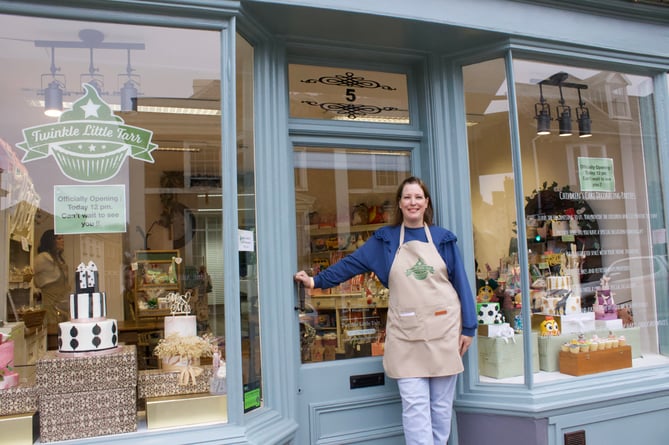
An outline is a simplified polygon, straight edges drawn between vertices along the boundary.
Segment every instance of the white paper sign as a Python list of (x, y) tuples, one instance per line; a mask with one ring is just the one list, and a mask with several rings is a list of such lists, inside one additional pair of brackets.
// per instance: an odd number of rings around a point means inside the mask
[(253, 231), (245, 230), (238, 230), (239, 238), (239, 251), (254, 252), (254, 240)]

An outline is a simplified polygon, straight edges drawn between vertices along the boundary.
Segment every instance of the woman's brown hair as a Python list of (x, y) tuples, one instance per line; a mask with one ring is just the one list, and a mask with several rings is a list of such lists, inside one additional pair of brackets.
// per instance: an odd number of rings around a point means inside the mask
[(433, 213), (434, 215), (431, 196), (428, 188), (420, 178), (413, 176), (411, 176), (402, 181), (397, 190), (396, 195), (396, 203), (393, 221), (393, 225), (401, 225), (403, 221), (403, 213), (399, 210), (399, 206), (403, 193), (404, 187), (408, 184), (416, 184), (420, 186), (428, 202), (424, 215), (424, 222), (429, 225), (433, 225)]

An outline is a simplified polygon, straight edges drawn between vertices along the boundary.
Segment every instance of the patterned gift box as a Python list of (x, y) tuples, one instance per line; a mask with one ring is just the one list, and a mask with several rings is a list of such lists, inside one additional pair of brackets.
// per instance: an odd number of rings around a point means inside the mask
[(38, 398), (36, 390), (34, 386), (24, 386), (20, 385), (20, 386), (0, 391), (0, 416), (5, 416), (10, 415), (27, 413), (37, 411), (38, 403)]
[(196, 377), (196, 383), (189, 382), (187, 385), (179, 385), (179, 381), (180, 371), (151, 370), (143, 370), (139, 372), (138, 379), (138, 398), (142, 399), (155, 397), (181, 395), (190, 394), (205, 393), (209, 392), (209, 381), (213, 373), (213, 367), (209, 365), (200, 366), (202, 373)]
[(136, 431), (137, 427), (137, 418), (136, 413), (132, 414), (112, 413), (111, 417), (82, 417), (75, 419), (71, 422), (67, 422), (63, 420), (58, 424), (50, 423), (44, 424), (44, 419), (40, 416), (40, 443), (68, 440), (89, 437), (101, 436), (127, 433)]
[(39, 404), (40, 414), (40, 442), (49, 442), (97, 436), (118, 434), (136, 431), (137, 427), (136, 393), (134, 388), (124, 389), (48, 395), (40, 398)]
[(62, 425), (64, 421), (71, 422), (81, 419), (107, 417), (117, 414), (130, 415), (135, 413), (136, 392), (134, 387), (98, 391), (89, 391), (73, 393), (53, 394), (39, 396), (39, 411), (42, 419), (41, 423), (50, 426)]
[(102, 390), (136, 385), (137, 379), (137, 359), (135, 346), (120, 345), (115, 352), (98, 355), (72, 355), (60, 353), (56, 351), (49, 351), (38, 360), (36, 370), (36, 384), (40, 395), (72, 392)]
[(125, 433), (136, 431), (137, 427), (136, 387), (137, 381), (137, 363), (135, 346), (122, 345), (114, 352), (99, 355), (66, 355), (50, 350), (37, 362), (36, 379), (37, 383), (36, 388), (39, 398), (40, 424), (40, 442), (49, 442)]

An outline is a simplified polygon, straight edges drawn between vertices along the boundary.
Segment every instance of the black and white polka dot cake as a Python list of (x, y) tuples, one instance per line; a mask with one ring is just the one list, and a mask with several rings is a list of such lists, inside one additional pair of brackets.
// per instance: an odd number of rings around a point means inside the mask
[(76, 288), (75, 293), (70, 294), (70, 321), (59, 323), (58, 347), (60, 353), (86, 353), (112, 350), (118, 346), (118, 328), (116, 320), (106, 318), (106, 294), (99, 291), (98, 270), (96, 265), (91, 261), (86, 266), (83, 262), (77, 267), (75, 276)]

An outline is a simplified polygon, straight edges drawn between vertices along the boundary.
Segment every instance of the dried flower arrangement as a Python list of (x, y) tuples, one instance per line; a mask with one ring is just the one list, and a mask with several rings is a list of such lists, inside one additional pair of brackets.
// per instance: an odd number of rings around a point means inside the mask
[(161, 359), (166, 359), (174, 357), (179, 357), (190, 360), (198, 359), (202, 357), (212, 357), (214, 352), (218, 350), (215, 340), (210, 334), (206, 334), (202, 337), (195, 336), (189, 337), (182, 337), (176, 334), (174, 334), (160, 340), (153, 353)]

